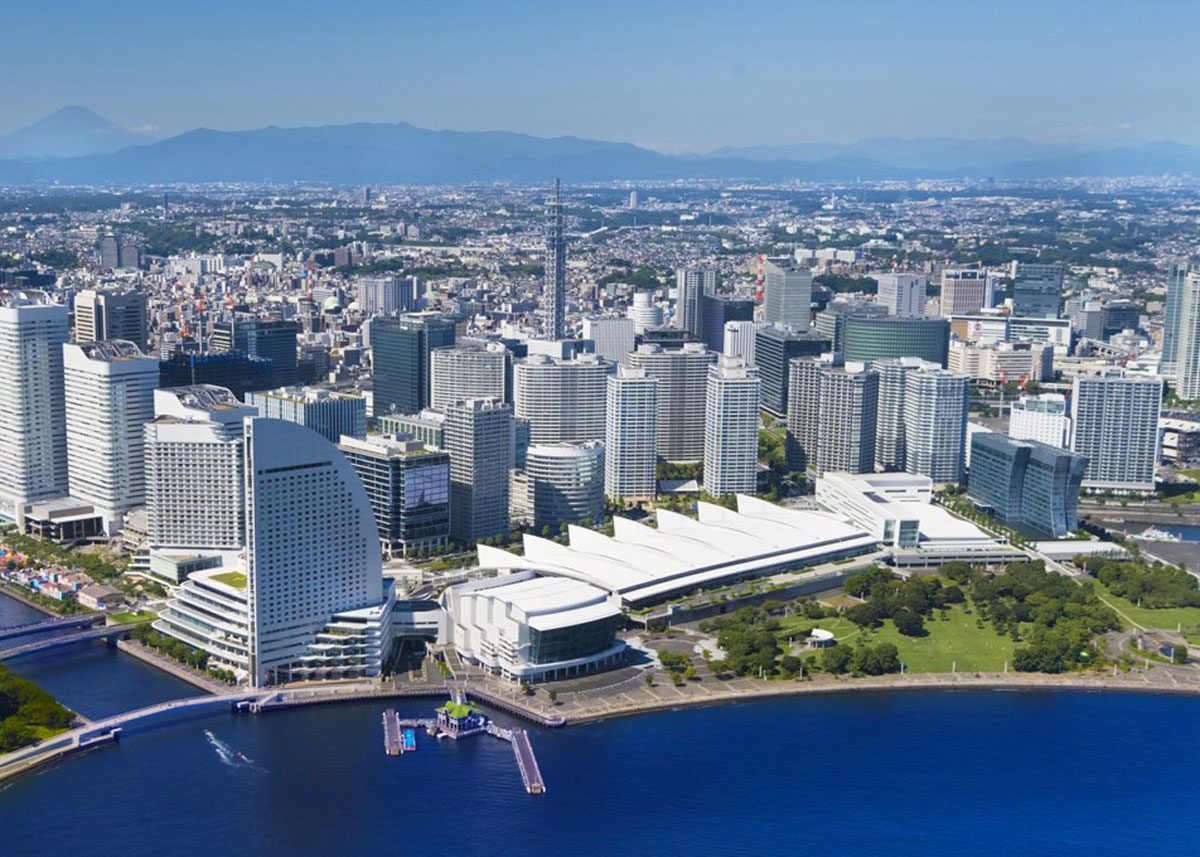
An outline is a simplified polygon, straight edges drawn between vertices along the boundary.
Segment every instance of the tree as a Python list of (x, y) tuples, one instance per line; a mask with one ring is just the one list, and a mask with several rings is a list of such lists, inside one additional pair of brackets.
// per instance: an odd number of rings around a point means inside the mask
[(892, 618), (897, 629), (902, 635), (913, 637), (925, 636), (925, 632), (922, 616), (906, 607), (896, 611)]
[(848, 666), (853, 655), (852, 649), (842, 644), (836, 644), (822, 650), (820, 657), (821, 669), (833, 673), (843, 673)]
[(534, 696), (535, 691), (532, 685), (527, 681), (523, 681), (521, 684), (521, 689), (525, 696)]
[(550, 702), (553, 705), (557, 704), (558, 693), (557, 690), (552, 688), (553, 689), (549, 689), (547, 694)]
[(786, 655), (781, 660), (781, 667), (784, 672), (791, 675), (799, 674), (803, 667), (802, 661), (798, 657), (791, 655)]
[(652, 687), (654, 682), (654, 676), (652, 672), (648, 672), (644, 674), (643, 680), (648, 689), (649, 688)]
[(879, 622), (880, 616), (880, 609), (873, 603), (868, 602), (856, 605), (850, 608), (845, 611), (845, 617), (863, 629), (875, 626)]

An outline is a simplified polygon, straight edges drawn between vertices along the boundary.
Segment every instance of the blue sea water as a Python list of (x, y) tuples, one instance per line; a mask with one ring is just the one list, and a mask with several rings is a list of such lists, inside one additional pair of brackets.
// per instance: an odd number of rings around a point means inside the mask
[[(0, 855), (120, 855), (127, 857), (174, 855), (656, 855), (889, 855), (1200, 854), (1200, 785), (1195, 774), (1200, 755), (1200, 700), (1151, 696), (1062, 693), (949, 692), (828, 696), (679, 711), (551, 730), (530, 730), (549, 793), (526, 795), (509, 746), (485, 735), (457, 743), (418, 737), (418, 751), (398, 758), (383, 754), (380, 703), (319, 707), (252, 716), (226, 712), (176, 721), (126, 734), (122, 742), (19, 779), (0, 790)], [(109, 675), (113, 663), (81, 653), (76, 677)], [(398, 707), (404, 715), (427, 716), (435, 702), (414, 700)], [(136, 685), (157, 674), (138, 664), (118, 682)], [(86, 685), (57, 691), (68, 706), (77, 693), (97, 704)]]

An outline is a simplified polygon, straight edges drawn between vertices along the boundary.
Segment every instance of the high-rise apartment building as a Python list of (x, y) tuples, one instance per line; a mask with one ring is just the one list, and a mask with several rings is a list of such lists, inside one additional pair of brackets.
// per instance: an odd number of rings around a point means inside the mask
[(1071, 400), (1073, 432), (1072, 450), (1088, 458), (1083, 488), (1123, 492), (1149, 493), (1155, 490), (1154, 476), (1158, 445), (1158, 425), (1161, 403), (1161, 379), (1154, 377), (1124, 375), (1119, 372), (1108, 372), (1103, 374), (1075, 377)]
[(597, 440), (584, 442), (531, 445), (526, 452), (526, 463), (524, 469), (515, 472), (514, 485), (517, 492), (512, 498), (514, 512), (537, 528), (548, 526), (556, 530), (561, 524), (574, 524), (582, 521), (593, 522), (602, 514), (604, 506), (605, 445)]
[(257, 415), (256, 409), (237, 400), (230, 390), (209, 384), (156, 390), (154, 394), (154, 419), (144, 427), (147, 526), (149, 548), (185, 551), (236, 551), (243, 547), (245, 540), (244, 459), (243, 420)]
[(923, 275), (910, 273), (885, 272), (872, 275), (877, 281), (877, 290), (876, 303), (887, 308), (889, 314), (895, 316), (923, 316), (926, 299), (926, 279)]
[(1046, 538), (1064, 538), (1079, 528), (1076, 509), (1087, 458), (1062, 449), (1034, 441), (1009, 438), (997, 433), (976, 433), (971, 440), (971, 469), (967, 495), (972, 503), (992, 513), (1002, 524)]
[(512, 353), (501, 343), (466, 340), (452, 347), (435, 349), (430, 353), (431, 367), (431, 406), (442, 410), (455, 402), (476, 398), (499, 398), (506, 401), (511, 401)]
[(611, 497), (626, 500), (641, 500), (654, 498), (657, 488), (657, 432), (659, 379), (648, 374), (643, 367), (619, 365), (617, 373), (607, 378), (605, 455), (605, 493)]
[(409, 556), (415, 551), (445, 547), (450, 531), (450, 458), (447, 453), (428, 449), (423, 442), (405, 437), (372, 435), (364, 439), (344, 436), (337, 447), (350, 463), (362, 482), (371, 504), (382, 548), (386, 556)]
[(68, 340), (68, 308), (57, 304), (43, 291), (0, 291), (0, 515), (19, 521), (23, 520), (25, 503), (66, 495), (68, 483), (63, 374), (63, 346)]
[(626, 357), (625, 365), (644, 369), (647, 376), (658, 379), (657, 455), (670, 461), (697, 461), (704, 456), (705, 429), (698, 417), (703, 411), (709, 379), (709, 369), (717, 356), (700, 343), (685, 343), (680, 350), (668, 350), (656, 345), (643, 345)]
[(359, 278), (356, 282), (358, 289), (358, 298), (361, 312), (367, 317), (411, 312), (415, 310), (417, 302), (416, 281), (415, 277), (379, 276)]
[(704, 490), (710, 495), (718, 497), (736, 493), (754, 494), (757, 484), (759, 381), (756, 368), (748, 367), (741, 358), (722, 356), (708, 370), (705, 417), (704, 472)]
[(455, 326), (451, 320), (432, 314), (375, 319), (371, 326), (372, 372), (374, 396), (374, 415), (417, 413), (430, 404), (431, 351), (437, 348), (448, 347), (455, 345)]
[(976, 313), (993, 304), (995, 279), (985, 271), (977, 269), (959, 269), (947, 268), (942, 271), (940, 309), (943, 317)]
[(1011, 275), (1013, 279), (1013, 316), (1027, 318), (1058, 318), (1061, 312), (1064, 269), (1061, 264), (1048, 264), (1013, 261)]
[(211, 350), (218, 352), (236, 351), (254, 357), (271, 360), (274, 365), (274, 381), (272, 387), (292, 386), (297, 382), (298, 370), (297, 336), (298, 326), (294, 321), (237, 318), (230, 321), (218, 322), (214, 325), (211, 340)]
[(1035, 396), (1022, 396), (1011, 405), (1008, 436), (1015, 440), (1032, 440), (1061, 449), (1068, 449), (1071, 444), (1071, 420), (1068, 414), (1066, 398), (1061, 394), (1047, 393)]
[(1187, 281), (1190, 274), (1200, 272), (1200, 263), (1193, 260), (1181, 260), (1170, 264), (1166, 287), (1164, 327), (1163, 331), (1161, 372), (1168, 377), (1176, 377), (1178, 368), (1178, 344), (1181, 306), (1184, 295), (1187, 290)]
[(790, 361), (798, 357), (816, 357), (831, 350), (831, 341), (805, 327), (764, 324), (757, 328), (754, 356), (754, 363), (758, 368), (761, 381), (761, 407), (776, 416), (783, 416), (787, 414)]
[(615, 364), (620, 362), (635, 346), (635, 323), (632, 318), (612, 317), (583, 319), (582, 337), (595, 343), (595, 354), (606, 361)]
[(119, 339), (99, 342), (68, 343), (63, 346), (65, 420), (67, 439), (69, 492), (73, 498), (90, 503), (103, 518), (109, 534), (120, 531), (126, 511), (145, 503), (144, 425), (154, 419), (154, 392), (159, 382), (159, 361), (145, 356), (134, 344)]
[(757, 334), (755, 321), (730, 321), (725, 324), (724, 343), (721, 353), (730, 356), (740, 357), (744, 359), (747, 365), (756, 366), (756, 342)]
[(594, 355), (583, 354), (573, 360), (560, 360), (542, 355), (533, 355), (514, 365), (513, 396), (516, 416), (530, 421), (531, 443), (536, 444), (603, 439), (605, 428), (604, 408), (606, 381), (611, 366)]
[(1177, 295), (1174, 300), (1175, 312), (1173, 317), (1176, 355), (1175, 362), (1176, 394), (1183, 399), (1200, 399), (1200, 269), (1189, 271), (1177, 285)]
[(767, 259), (764, 263), (764, 285), (763, 320), (770, 323), (778, 323), (807, 328), (811, 320), (812, 284), (813, 275), (811, 269), (798, 267), (789, 262), (783, 262)]
[(543, 310), (545, 317), (545, 331), (548, 339), (561, 340), (565, 335), (566, 295), (566, 242), (559, 180), (555, 179), (553, 196), (547, 201), (543, 296)]
[(936, 484), (960, 483), (963, 477), (969, 395), (969, 377), (937, 367), (919, 369), (905, 376), (905, 427), (904, 442), (907, 472), (927, 476)]
[(147, 308), (145, 295), (137, 291), (89, 290), (80, 291), (74, 298), (75, 338), (76, 342), (87, 342), (116, 339), (132, 342), (144, 352), (147, 346)]
[(687, 330), (699, 338), (702, 334), (702, 302), (704, 297), (715, 293), (716, 283), (716, 270), (709, 268), (681, 268), (676, 270), (676, 306), (674, 318), (674, 326), (680, 329)]
[(879, 376), (863, 363), (847, 362), (840, 366), (826, 365), (821, 369), (819, 384), (819, 415), (817, 421), (815, 467), (818, 475), (833, 471), (867, 473), (874, 472), (876, 428), (878, 404)]
[(639, 290), (634, 292), (627, 316), (634, 321), (635, 335), (643, 335), (648, 328), (655, 328), (663, 325), (663, 313), (661, 308), (654, 303), (654, 293), (646, 290)]
[(936, 370), (941, 368), (938, 364), (912, 357), (882, 359), (871, 365), (880, 375), (879, 384), (876, 447), (876, 464), (885, 471), (904, 470), (907, 462), (905, 408), (906, 378), (910, 373), (920, 370)]
[(465, 546), (495, 535), (507, 535), (510, 530), (510, 472), (514, 466), (514, 437), (513, 406), (495, 398), (465, 400), (446, 408), (445, 429), (445, 449), (450, 454), (451, 537)]
[(245, 402), (256, 409), (259, 416), (293, 422), (311, 429), (332, 443), (337, 443), (343, 435), (363, 439), (367, 432), (366, 402), (363, 397), (316, 388), (292, 387), (269, 391), (249, 392), (245, 395)]

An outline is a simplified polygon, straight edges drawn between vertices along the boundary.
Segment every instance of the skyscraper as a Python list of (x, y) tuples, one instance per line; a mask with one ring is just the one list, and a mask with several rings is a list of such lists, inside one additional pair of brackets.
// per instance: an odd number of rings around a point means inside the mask
[(632, 318), (610, 317), (601, 318), (585, 318), (583, 322), (583, 338), (595, 342), (595, 353), (604, 360), (614, 364), (619, 363), (635, 346), (635, 323)]
[(1013, 279), (1013, 316), (1025, 318), (1058, 318), (1061, 312), (1064, 271), (1062, 264), (1044, 264), (1013, 261), (1011, 275)]
[(1083, 487), (1098, 490), (1145, 493), (1153, 492), (1155, 467), (1158, 447), (1158, 424), (1161, 402), (1161, 379), (1156, 377), (1125, 375), (1115, 371), (1103, 374), (1075, 377), (1071, 399), (1073, 431), (1072, 450), (1088, 458)]
[(295, 321), (240, 318), (214, 324), (211, 340), (211, 350), (218, 352), (236, 351), (250, 356), (271, 360), (274, 365), (274, 379), (271, 387), (293, 386), (297, 381), (298, 366), (297, 341), (298, 326)]
[(430, 403), (431, 351), (436, 348), (453, 346), (455, 342), (455, 327), (452, 321), (435, 315), (410, 315), (397, 318), (378, 318), (371, 324), (371, 339), (374, 391), (374, 415), (393, 413), (409, 414), (418, 412)]
[(661, 326), (663, 322), (663, 315), (661, 307), (655, 305), (653, 292), (645, 290), (640, 290), (633, 293), (631, 304), (628, 310), (628, 317), (634, 321), (635, 335), (641, 335), (649, 328)]
[(1011, 405), (1008, 437), (1017, 440), (1032, 440), (1062, 449), (1069, 448), (1071, 439), (1071, 421), (1068, 415), (1066, 398), (1062, 394), (1048, 393), (1035, 396), (1022, 396)]
[(748, 365), (756, 365), (756, 324), (752, 321), (728, 321), (725, 326), (724, 343), (720, 352), (728, 356), (742, 357)]
[(135, 344), (122, 340), (68, 344), (63, 345), (65, 420), (67, 438), (69, 491), (72, 497), (92, 504), (104, 520), (106, 531), (112, 534), (120, 530), (127, 510), (145, 503), (144, 425), (154, 419), (154, 392), (159, 382), (159, 365), (157, 359), (145, 357)]
[(942, 317), (976, 313), (986, 307), (992, 306), (994, 295), (994, 279), (985, 271), (977, 269), (957, 269), (947, 268), (942, 272), (940, 305)]
[(904, 441), (907, 472), (927, 476), (936, 484), (962, 482), (969, 395), (969, 380), (967, 376), (936, 367), (919, 369), (905, 376), (905, 430)]
[(514, 467), (513, 407), (498, 399), (470, 399), (447, 407), (444, 431), (445, 447), (450, 456), (451, 537), (465, 546), (495, 535), (507, 535), (510, 530), (510, 472)]
[(922, 274), (886, 272), (873, 275), (877, 281), (877, 290), (876, 303), (887, 308), (889, 314), (895, 316), (923, 316), (926, 297), (926, 279)]
[(937, 364), (922, 360), (916, 357), (887, 358), (873, 363), (873, 368), (880, 374), (878, 405), (876, 445), (876, 464), (885, 470), (905, 470), (907, 461), (905, 411), (906, 378), (910, 373), (920, 370), (935, 370), (941, 367)]
[(616, 374), (607, 378), (605, 455), (605, 494), (623, 500), (651, 499), (656, 495), (658, 392), (660, 380), (647, 374), (645, 368), (621, 365)]
[(545, 317), (545, 329), (547, 337), (554, 340), (563, 340), (565, 333), (566, 291), (566, 243), (563, 219), (563, 210), (560, 193), (560, 182), (556, 177), (553, 195), (547, 204), (543, 296), (543, 310)]
[(0, 290), (0, 515), (19, 521), (23, 520), (24, 505), (32, 501), (66, 495), (68, 486), (67, 455), (63, 382), (63, 345), (68, 341), (68, 308), (54, 302), (46, 292)]
[(785, 416), (787, 412), (790, 362), (793, 358), (818, 356), (831, 350), (831, 341), (806, 327), (765, 324), (757, 328), (754, 356), (754, 363), (758, 368), (761, 381), (761, 407), (776, 416)]
[(249, 392), (244, 396), (246, 404), (254, 407), (260, 416), (297, 423), (313, 430), (332, 443), (336, 443), (344, 436), (364, 438), (367, 432), (366, 400), (361, 396), (314, 388), (293, 387), (269, 391)]
[(821, 409), (821, 374), (826, 367), (841, 365), (840, 355), (830, 353), (819, 357), (795, 358), (790, 361), (789, 372), (788, 406), (786, 440), (786, 465), (788, 470), (803, 472), (816, 467), (819, 424)]
[(746, 366), (742, 359), (723, 355), (708, 370), (705, 416), (704, 470), (704, 491), (716, 497), (737, 493), (753, 494), (757, 486), (757, 473), (759, 382), (756, 368)]
[(597, 440), (584, 442), (531, 445), (526, 452), (526, 463), (518, 483), (523, 490), (523, 496), (513, 498), (513, 505), (522, 511), (522, 516), (537, 528), (548, 526), (556, 529), (562, 524), (572, 524), (582, 521), (594, 522), (602, 513), (604, 507), (605, 445)]
[(755, 307), (755, 301), (751, 298), (740, 298), (712, 295), (701, 295), (701, 301), (699, 338), (712, 350), (719, 353), (724, 352), (725, 329), (730, 322), (753, 322)]
[(242, 397), (249, 391), (271, 389), (275, 378), (275, 366), (272, 360), (254, 357), (238, 352), (204, 352), (200, 353), (176, 353), (160, 363), (160, 386), (167, 388), (200, 385), (210, 385), (225, 388), (231, 391), (235, 397)]
[(690, 332), (698, 337), (702, 336), (702, 303), (704, 296), (714, 294), (716, 285), (716, 271), (710, 268), (678, 268), (676, 272), (676, 307), (673, 326)]
[(430, 353), (431, 365), (431, 406), (442, 410), (455, 402), (475, 398), (499, 398), (505, 401), (511, 400), (511, 353), (502, 343), (467, 340), (449, 348), (437, 348)]
[(843, 352), (847, 361), (871, 361), (899, 357), (916, 357), (945, 366), (947, 362), (950, 338), (948, 320), (939, 318), (888, 317), (870, 317), (853, 314), (844, 317)]
[(593, 355), (584, 354), (573, 360), (559, 360), (542, 355), (534, 355), (514, 365), (513, 396), (516, 416), (529, 420), (531, 443), (542, 444), (569, 441), (602, 440), (605, 432), (604, 408), (606, 380), (611, 366)]
[(1178, 284), (1174, 318), (1176, 345), (1175, 375), (1176, 379), (1176, 394), (1183, 399), (1200, 399), (1200, 269), (1189, 271)]
[(840, 366), (827, 365), (820, 371), (819, 404), (815, 464), (818, 475), (831, 471), (865, 473), (874, 472), (879, 376), (862, 363), (848, 362)]
[(657, 455), (670, 461), (697, 461), (704, 456), (705, 428), (697, 417), (703, 410), (709, 379), (709, 369), (717, 356), (700, 343), (687, 343), (679, 350), (668, 350), (656, 345), (643, 345), (626, 357), (625, 365), (644, 369), (647, 376), (658, 379)]
[(1078, 528), (1077, 506), (1081, 483), (1086, 466), (1086, 457), (1035, 441), (1013, 439), (994, 432), (976, 433), (971, 440), (971, 469), (967, 495), (975, 505), (988, 510), (1003, 524), (1048, 538), (1064, 538)]
[(763, 320), (807, 328), (810, 324), (813, 276), (810, 269), (797, 267), (790, 262), (781, 262), (769, 259), (764, 261), (764, 285)]
[(401, 437), (373, 435), (365, 439), (342, 437), (338, 446), (361, 480), (371, 503), (383, 552), (389, 556), (407, 556), (415, 550), (444, 547), (448, 541), (450, 526), (450, 456), (446, 453), (427, 449), (421, 441)]
[(89, 290), (82, 291), (75, 296), (74, 303), (76, 342), (88, 342), (115, 339), (125, 340), (133, 343), (144, 352), (147, 346), (147, 311), (145, 295), (137, 291)]
[(1182, 260), (1172, 263), (1169, 269), (1166, 289), (1161, 372), (1168, 377), (1176, 377), (1178, 368), (1178, 344), (1181, 304), (1187, 285), (1187, 278), (1191, 272), (1200, 272), (1200, 263), (1190, 260)]
[(410, 312), (416, 309), (417, 296), (415, 287), (416, 281), (414, 277), (379, 276), (375, 277), (364, 277), (357, 280), (359, 305), (364, 316), (387, 315)]

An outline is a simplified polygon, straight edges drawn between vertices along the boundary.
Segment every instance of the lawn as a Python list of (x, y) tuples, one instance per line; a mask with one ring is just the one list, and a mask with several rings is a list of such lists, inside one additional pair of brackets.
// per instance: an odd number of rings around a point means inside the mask
[(832, 632), (837, 640), (841, 640), (851, 637), (859, 632), (858, 627), (848, 619), (839, 616), (825, 619), (812, 619), (794, 615), (779, 618), (782, 629), (778, 634), (785, 649), (788, 638), (805, 634), (814, 628), (820, 628)]
[(887, 642), (895, 644), (907, 672), (951, 672), (952, 665), (957, 671), (1001, 672), (1007, 662), (1011, 665), (1013, 650), (1019, 645), (1006, 636), (999, 636), (988, 622), (982, 629), (976, 627), (976, 614), (967, 614), (964, 608), (956, 607), (947, 611), (947, 619), (941, 620), (937, 611), (925, 622), (927, 636), (914, 638), (901, 635), (890, 620), (886, 620), (883, 626), (870, 632), (863, 639), (874, 643)]
[[(1200, 607), (1160, 608), (1156, 609), (1140, 607), (1126, 599), (1114, 594), (1098, 581), (1092, 578), (1087, 578), (1095, 587), (1096, 593), (1119, 612), (1134, 622), (1148, 629), (1156, 629), (1174, 631), (1181, 626), (1184, 630), (1200, 628)], [(1200, 642), (1200, 634), (1189, 634), (1188, 638), (1193, 642)]]
[(68, 728), (55, 728), (37, 725), (31, 725), (27, 727), (34, 734), (38, 741), (42, 741), (62, 733), (68, 731)]
[(211, 579), (215, 581), (237, 589), (245, 589), (247, 584), (247, 579), (245, 573), (238, 571), (230, 571), (211, 576)]
[(157, 618), (157, 614), (149, 611), (136, 613), (129, 611), (119, 613), (111, 614), (111, 619), (117, 624), (136, 624), (151, 621)]

